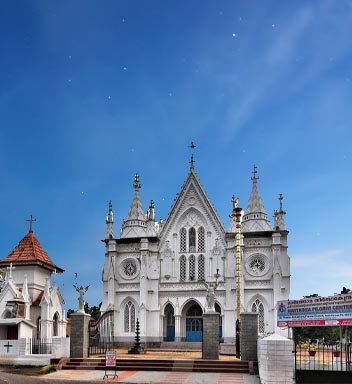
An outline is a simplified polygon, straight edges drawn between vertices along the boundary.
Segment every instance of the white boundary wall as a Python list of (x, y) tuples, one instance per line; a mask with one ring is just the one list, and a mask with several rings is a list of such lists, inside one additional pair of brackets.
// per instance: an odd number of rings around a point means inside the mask
[(0, 364), (8, 364), (41, 366), (49, 364), (52, 358), (61, 358), (70, 356), (70, 338), (54, 337), (52, 339), (52, 354), (31, 354), (31, 339), (22, 338), (18, 340), (0, 340)]
[(260, 379), (262, 384), (292, 384), (295, 382), (294, 377), (294, 345), (293, 341), (277, 334), (272, 335), (258, 340), (258, 362)]

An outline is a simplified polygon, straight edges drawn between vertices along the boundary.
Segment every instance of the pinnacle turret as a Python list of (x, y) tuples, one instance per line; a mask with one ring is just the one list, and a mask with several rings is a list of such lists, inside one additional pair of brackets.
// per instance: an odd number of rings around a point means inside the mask
[(255, 164), (253, 170), (253, 175), (251, 178), (252, 182), (253, 182), (251, 194), (249, 199), (247, 208), (244, 214), (242, 224), (242, 232), (252, 232), (269, 231), (271, 230), (270, 223), (268, 219), (267, 214), (265, 210), (263, 202), (258, 189), (258, 182), (259, 178), (257, 175), (257, 168)]
[(121, 238), (131, 238), (146, 237), (146, 224), (147, 218), (143, 210), (139, 195), (139, 191), (141, 187), (140, 180), (137, 172), (134, 177), (134, 181), (133, 185), (135, 192), (129, 212), (127, 218), (123, 221), (121, 233)]
[(283, 210), (283, 206), (282, 202), (283, 198), (283, 196), (280, 192), (278, 199), (280, 202), (280, 207), (279, 211), (275, 210), (274, 213), (274, 229), (277, 230), (286, 230), (286, 226), (285, 219), (286, 212)]
[(108, 214), (106, 220), (106, 234), (105, 238), (106, 240), (115, 238), (114, 237), (113, 230), (113, 223), (114, 219), (113, 218), (112, 203), (110, 199), (109, 203), (109, 207)]

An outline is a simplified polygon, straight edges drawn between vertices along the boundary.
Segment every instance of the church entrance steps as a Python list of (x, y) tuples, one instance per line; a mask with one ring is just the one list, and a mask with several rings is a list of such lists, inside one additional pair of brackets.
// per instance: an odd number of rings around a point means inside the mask
[[(237, 360), (232, 361), (210, 360), (173, 360), (151, 359), (117, 359), (117, 370), (122, 371), (130, 370), (135, 371), (164, 371), (187, 372), (203, 372), (238, 373), (249, 373), (249, 362)], [(63, 369), (94, 370), (105, 370), (105, 358), (72, 358), (61, 368)]]

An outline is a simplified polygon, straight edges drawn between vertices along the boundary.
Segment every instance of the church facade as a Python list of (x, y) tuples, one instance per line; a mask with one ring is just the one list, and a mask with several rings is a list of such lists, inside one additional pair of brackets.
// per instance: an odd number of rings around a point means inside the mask
[[(150, 203), (148, 211), (144, 213), (140, 197), (141, 186), (138, 174), (134, 178), (134, 194), (128, 214), (122, 225), (119, 236), (115, 238), (112, 205), (110, 201), (106, 224), (106, 250), (102, 276), (103, 288), (102, 312), (113, 311), (114, 337), (117, 342), (132, 342), (135, 336), (135, 322), (139, 318), (141, 339), (145, 342), (180, 341), (202, 341), (202, 315), (206, 307), (207, 284), (218, 282), (215, 297), (215, 310), (220, 313), (219, 338), (225, 342), (233, 342), (235, 338), (236, 310), (236, 245), (235, 198), (229, 210), (230, 219), (229, 228), (225, 228), (196, 173), (192, 155), (190, 168), (187, 178), (176, 197), (166, 221), (156, 222), (154, 202)], [(257, 170), (254, 166), (251, 192), (246, 210), (242, 211), (241, 232), (241, 312), (259, 312), (258, 332), (263, 333), (278, 331), (276, 327), (276, 301), (288, 299), (290, 290), (290, 260), (287, 254), (287, 233), (285, 221), (285, 212), (282, 207), (282, 196), (280, 195), (280, 209), (274, 212), (274, 225), (269, 222), (258, 188)]]

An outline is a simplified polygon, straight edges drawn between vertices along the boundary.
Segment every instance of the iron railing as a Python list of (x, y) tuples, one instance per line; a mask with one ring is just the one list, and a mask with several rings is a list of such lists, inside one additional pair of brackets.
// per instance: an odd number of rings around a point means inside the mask
[(305, 342), (295, 342), (295, 366), (296, 370), (307, 370), (340, 371), (352, 371), (352, 353), (351, 342), (343, 343), (338, 342), (336, 343), (330, 343), (312, 344)]
[(52, 354), (52, 339), (42, 338), (40, 339), (30, 339), (31, 345), (31, 353), (34, 354)]

